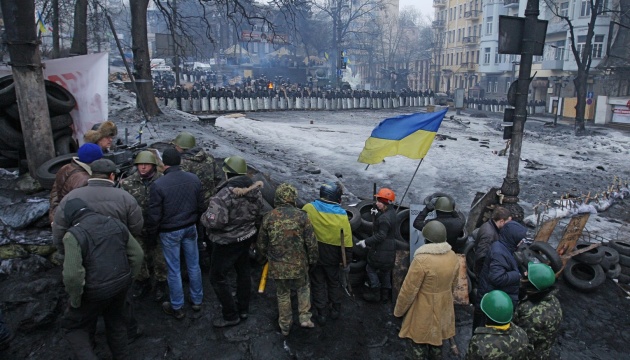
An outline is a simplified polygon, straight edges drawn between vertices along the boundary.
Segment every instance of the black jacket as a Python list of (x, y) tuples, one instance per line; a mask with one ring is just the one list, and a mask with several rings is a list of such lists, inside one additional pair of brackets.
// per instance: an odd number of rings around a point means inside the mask
[(150, 194), (147, 225), (147, 231), (151, 237), (160, 232), (169, 232), (185, 228), (196, 223), (205, 209), (200, 179), (195, 175), (181, 170), (179, 166), (172, 166), (165, 170), (164, 175), (153, 183), (150, 188)]
[(445, 226), (447, 235), (447, 241), (455, 250), (457, 247), (457, 239), (463, 235), (465, 223), (458, 215), (457, 211), (450, 212), (446, 212), (435, 210), (437, 216), (429, 220), (425, 219), (430, 212), (426, 207), (418, 215), (414, 221), (413, 227), (420, 230), (431, 220), (437, 220)]
[(396, 247), (397, 225), (397, 221), (396, 212), (393, 205), (389, 205), (383, 213), (377, 214), (374, 224), (374, 234), (365, 240), (365, 243), (369, 248), (367, 260), (369, 265), (375, 268), (386, 270), (392, 269), (394, 267)]

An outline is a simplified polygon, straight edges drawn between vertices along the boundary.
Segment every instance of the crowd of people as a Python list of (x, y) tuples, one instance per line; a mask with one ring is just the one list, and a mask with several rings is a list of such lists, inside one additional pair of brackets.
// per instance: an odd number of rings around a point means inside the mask
[[(298, 326), (309, 329), (341, 318), (343, 293), (353, 255), (352, 231), (346, 211), (341, 207), (343, 187), (339, 182), (326, 182), (319, 187), (319, 198), (297, 208), (298, 190), (287, 182), (276, 187), (273, 210), (263, 212), (262, 183), (248, 176), (247, 160), (235, 155), (225, 158), (216, 175), (214, 156), (197, 147), (193, 134), (180, 132), (162, 154), (144, 149), (135, 158), (136, 173), (121, 179), (115, 164), (102, 156), (108, 152), (117, 132), (115, 124), (108, 122), (96, 125), (70, 163), (59, 169), (51, 194), (50, 215), (54, 243), (60, 254), (68, 305), (61, 322), (66, 338), (77, 358), (96, 358), (93, 352), (97, 318), (104, 318), (109, 348), (116, 359), (129, 358), (129, 343), (143, 334), (134, 313), (134, 299), (152, 293), (165, 314), (181, 320), (185, 315), (186, 300), (195, 313), (203, 309), (202, 269), (206, 268), (222, 313), (211, 321), (216, 328), (235, 326), (249, 318), (251, 289), (250, 249), (255, 248), (268, 267), (268, 277), (274, 280), (278, 305), (278, 325), (281, 333), (289, 337), (293, 323), (291, 291), (297, 292)], [(366, 302), (394, 303), (394, 316), (403, 318), (399, 336), (409, 340), (409, 357), (440, 359), (442, 342), (456, 335), (453, 291), (458, 282), (460, 264), (453, 249), (459, 247), (464, 224), (458, 216), (452, 198), (436, 197), (412, 224), (421, 231), (426, 243), (417, 249), (396, 300), (392, 298), (392, 272), (396, 257), (397, 219), (395, 206), (396, 194), (391, 189), (381, 188), (374, 197), (373, 235), (355, 244), (367, 249), (368, 288), (363, 293)], [(512, 254), (526, 236), (527, 228), (512, 220), (508, 210), (497, 205), (490, 220), (475, 233), (475, 274), (478, 282), (472, 336), (466, 357), (470, 359), (546, 359), (557, 335), (563, 312), (554, 293), (555, 274), (547, 264), (531, 263), (523, 271)], [(183, 271), (188, 275), (188, 296), (184, 294)], [(0, 346), (6, 333), (0, 318)]]

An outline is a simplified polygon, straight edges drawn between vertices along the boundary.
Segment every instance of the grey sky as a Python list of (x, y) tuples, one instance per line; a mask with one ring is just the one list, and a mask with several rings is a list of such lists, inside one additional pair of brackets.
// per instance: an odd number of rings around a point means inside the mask
[(412, 6), (419, 10), (426, 16), (433, 16), (434, 11), (432, 5), (432, 0), (399, 0), (399, 8), (404, 9), (405, 7)]

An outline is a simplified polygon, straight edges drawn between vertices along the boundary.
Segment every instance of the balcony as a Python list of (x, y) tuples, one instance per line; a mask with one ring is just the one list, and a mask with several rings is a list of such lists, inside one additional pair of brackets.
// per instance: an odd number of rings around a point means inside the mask
[(519, 0), (504, 0), (504, 6), (507, 7), (518, 7), (519, 5)]
[(476, 70), (476, 68), (475, 68), (477, 64), (473, 62), (463, 62), (459, 65), (461, 65), (460, 70), (465, 70), (468, 72), (475, 72)]
[(436, 20), (432, 22), (432, 27), (437, 28), (444, 28), (446, 24), (446, 21), (444, 20)]
[(466, 36), (468, 37), (463, 37), (462, 42), (468, 46), (474, 46), (478, 45), (478, 37), (476, 36)]
[(433, 7), (441, 8), (446, 6), (447, 2), (446, 0), (433, 0)]
[(480, 19), (481, 15), (482, 12), (478, 10), (469, 10), (471, 11), (467, 11), (464, 13), (464, 17), (471, 20), (476, 21)]

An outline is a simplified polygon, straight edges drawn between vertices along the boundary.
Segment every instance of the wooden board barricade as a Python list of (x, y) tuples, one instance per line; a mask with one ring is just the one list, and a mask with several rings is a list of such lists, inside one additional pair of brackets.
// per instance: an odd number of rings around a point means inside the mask
[(536, 241), (547, 242), (549, 239), (560, 219), (561, 218), (554, 218), (543, 222), (535, 236), (534, 240)]
[(559, 244), (557, 248), (557, 253), (562, 256), (566, 254), (574, 249), (578, 240), (581, 235), (584, 228), (590, 216), (589, 213), (574, 215), (570, 220), (564, 232)]
[(466, 260), (465, 255), (461, 254), (456, 254), (458, 258), (460, 266), (459, 269), (458, 281), (453, 293), (454, 304), (461, 305), (468, 305), (470, 302), (469, 295), (468, 280), (467, 275)]

